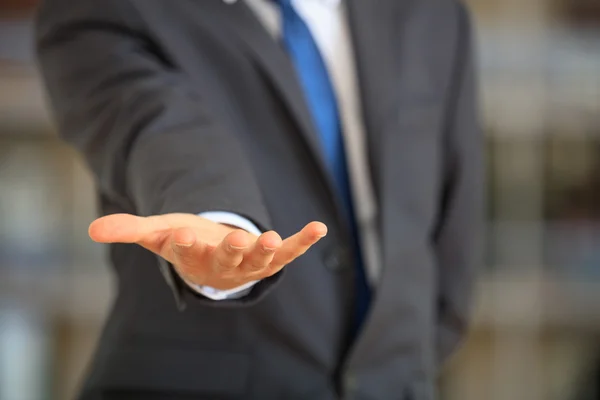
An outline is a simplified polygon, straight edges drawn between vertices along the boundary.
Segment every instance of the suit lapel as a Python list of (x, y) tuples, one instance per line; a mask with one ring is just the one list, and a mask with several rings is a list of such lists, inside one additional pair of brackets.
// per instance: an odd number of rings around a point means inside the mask
[(237, 39), (255, 61), (273, 85), (286, 106), (310, 149), (330, 191), (331, 196), (337, 204), (341, 204), (333, 184), (333, 178), (327, 168), (320, 138), (304, 96), (303, 90), (298, 79), (292, 63), (282, 46), (274, 39), (257, 18), (252, 10), (242, 0), (232, 4), (227, 4), (222, 0), (207, 2), (206, 6), (210, 8), (211, 15), (227, 24)]
[(399, 0), (346, 0), (348, 19), (353, 43), (365, 129), (367, 138), (371, 177), (377, 197), (381, 199), (381, 186), (380, 177), (383, 170), (381, 155), (383, 131), (395, 105), (396, 88), (394, 84), (394, 78), (398, 73), (399, 63), (397, 55), (399, 52), (394, 48), (395, 26), (397, 19)]
[[(363, 111), (371, 168), (371, 176), (380, 208), (380, 216), (386, 214), (384, 199), (390, 188), (382, 187), (383, 177), (390, 168), (393, 161), (384, 158), (385, 135), (396, 133), (399, 108), (399, 78), (402, 74), (401, 41), (404, 20), (405, 8), (411, 0), (347, 0), (348, 16), (353, 38)], [(365, 359), (365, 354), (369, 354), (381, 338), (381, 333), (387, 331), (386, 324), (396, 316), (390, 316), (388, 311), (395, 308), (390, 306), (390, 301), (396, 301), (393, 292), (397, 290), (391, 271), (386, 271), (389, 266), (383, 256), (381, 276), (383, 277), (375, 291), (368, 315), (360, 335), (354, 344), (346, 360), (346, 366), (352, 369), (357, 361)], [(382, 232), (387, 221), (380, 218)]]

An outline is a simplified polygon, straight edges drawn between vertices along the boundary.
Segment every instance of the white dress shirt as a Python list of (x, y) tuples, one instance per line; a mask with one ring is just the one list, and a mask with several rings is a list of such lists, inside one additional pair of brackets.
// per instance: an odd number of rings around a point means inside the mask
[[(371, 285), (375, 285), (379, 277), (380, 268), (379, 243), (376, 222), (377, 207), (368, 168), (367, 149), (353, 48), (344, 4), (339, 0), (292, 0), (293, 6), (307, 24), (323, 57), (337, 96), (344, 138), (344, 145), (348, 162), (348, 168), (354, 201), (357, 222), (362, 246), (367, 277)], [(276, 41), (281, 37), (281, 19), (279, 7), (270, 0), (239, 0), (246, 2)], [(208, 287), (189, 284), (193, 289), (205, 296), (215, 300), (238, 298), (248, 294), (255, 282), (251, 282), (234, 289), (223, 291)], [(213, 221), (239, 227), (255, 234), (260, 234), (258, 228), (248, 220), (238, 215), (226, 212), (209, 212), (200, 215)], [(222, 0), (232, 5), (237, 0)]]

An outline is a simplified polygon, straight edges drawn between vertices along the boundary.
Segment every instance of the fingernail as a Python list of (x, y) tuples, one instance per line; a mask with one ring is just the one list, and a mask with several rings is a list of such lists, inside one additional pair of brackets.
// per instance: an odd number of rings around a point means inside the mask
[(274, 248), (266, 246), (262, 246), (264, 251), (267, 252), (271, 252), (276, 250), (276, 248)]
[(230, 244), (229, 247), (234, 250), (243, 250), (247, 247), (242, 247), (234, 246)]
[(194, 244), (190, 243), (175, 243), (175, 245), (179, 247), (188, 248), (192, 246)]

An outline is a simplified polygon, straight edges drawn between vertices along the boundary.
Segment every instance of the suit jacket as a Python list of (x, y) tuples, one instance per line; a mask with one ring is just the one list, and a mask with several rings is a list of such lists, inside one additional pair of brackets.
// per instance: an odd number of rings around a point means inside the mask
[(274, 229), (287, 237), (311, 220), (321, 220), (329, 226), (329, 235), (283, 272), (258, 284), (246, 299), (215, 302), (188, 291), (168, 265), (136, 245), (111, 245), (111, 257), (118, 279), (118, 292), (81, 396), (141, 392), (167, 398), (187, 394), (190, 398), (305, 399), (433, 399), (436, 372), (463, 336), (466, 328), (482, 218), (482, 140), (476, 117), (469, 20), (464, 8), (452, 0), (347, 0), (347, 8), (354, 41), (369, 148), (370, 171), (378, 200), (383, 269), (366, 324), (355, 341), (348, 340), (352, 324), (353, 268), (348, 230), (319, 147), (319, 140), (291, 62), (244, 2), (229, 4), (221, 0), (46, 0), (40, 9), (37, 26), (37, 46), (41, 68), (62, 137), (82, 153), (96, 179), (102, 214), (125, 212), (141, 215), (222, 210), (241, 214), (263, 229)]

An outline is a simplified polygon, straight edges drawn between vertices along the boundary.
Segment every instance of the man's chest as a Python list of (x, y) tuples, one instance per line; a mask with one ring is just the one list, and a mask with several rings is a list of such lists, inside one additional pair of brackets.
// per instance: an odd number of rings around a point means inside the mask
[[(335, 26), (327, 28), (329, 33), (321, 33), (323, 39), (320, 43), (347, 125), (358, 126), (364, 130), (364, 147), (368, 147), (376, 182), (383, 173), (384, 164), (397, 162), (397, 156), (387, 160), (381, 156), (387, 148), (399, 153), (413, 149), (419, 142), (428, 141), (434, 146), (442, 135), (449, 85), (456, 62), (453, 58), (456, 36), (447, 22), (436, 18), (440, 14), (414, 4), (414, 10), (382, 9), (349, 0), (346, 15), (340, 13)], [(265, 124), (283, 118), (273, 113), (275, 101), (309, 141), (315, 140), (315, 134), (294, 67), (281, 44), (265, 26), (254, 10), (241, 1), (228, 5), (221, 0), (194, 1), (182, 0), (174, 7), (166, 7), (165, 0), (154, 0), (155, 7), (141, 6), (153, 47), (161, 58), (173, 68), (175, 80), (179, 74), (188, 78), (196, 94), (212, 104), (212, 108), (237, 129), (244, 129), (243, 125), (264, 128)], [(436, 31), (431, 29), (432, 24), (437, 24)]]

